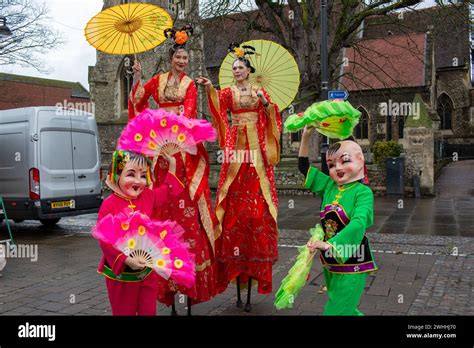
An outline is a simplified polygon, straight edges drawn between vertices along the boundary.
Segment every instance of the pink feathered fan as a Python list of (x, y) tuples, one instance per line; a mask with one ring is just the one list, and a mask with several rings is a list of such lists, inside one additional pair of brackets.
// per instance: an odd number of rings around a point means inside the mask
[(195, 264), (193, 255), (189, 252), (187, 243), (183, 242), (182, 235), (184, 231), (180, 225), (173, 221), (153, 221), (147, 216), (137, 211), (129, 213), (123, 212), (114, 216), (110, 214), (106, 216), (98, 222), (92, 233), (95, 238), (112, 245), (118, 250), (130, 257), (144, 262), (164, 279), (172, 279), (178, 284), (191, 288), (195, 282)]
[(129, 151), (140, 153), (149, 157), (155, 157), (162, 152), (172, 155), (182, 151), (195, 155), (197, 151), (196, 145), (205, 141), (216, 141), (216, 131), (208, 121), (202, 120), (189, 119), (183, 116), (179, 116), (161, 109), (155, 110), (147, 109), (130, 121), (122, 133), (118, 143), (118, 149), (123, 149)]

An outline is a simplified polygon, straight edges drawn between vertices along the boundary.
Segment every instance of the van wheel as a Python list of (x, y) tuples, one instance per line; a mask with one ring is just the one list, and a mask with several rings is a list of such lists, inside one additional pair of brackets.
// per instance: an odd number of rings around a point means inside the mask
[(16, 223), (20, 223), (26, 220), (22, 219), (14, 219), (12, 220)]
[(58, 223), (59, 222), (61, 218), (55, 218), (53, 219), (40, 219), (40, 221), (43, 225), (48, 226), (52, 226)]

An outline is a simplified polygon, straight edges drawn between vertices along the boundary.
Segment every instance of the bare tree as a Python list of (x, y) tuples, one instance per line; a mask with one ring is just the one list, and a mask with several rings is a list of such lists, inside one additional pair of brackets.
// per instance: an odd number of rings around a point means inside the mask
[(42, 59), (47, 51), (57, 48), (65, 42), (63, 38), (59, 32), (52, 29), (48, 22), (50, 18), (48, 15), (49, 10), (44, 2), (39, 3), (34, 0), (4, 0), (0, 2), (0, 16), (6, 17), (8, 26), (13, 34), (5, 39), (0, 39), (0, 65), (17, 65), (25, 67), (32, 67), (41, 72), (47, 72), (47, 68)]

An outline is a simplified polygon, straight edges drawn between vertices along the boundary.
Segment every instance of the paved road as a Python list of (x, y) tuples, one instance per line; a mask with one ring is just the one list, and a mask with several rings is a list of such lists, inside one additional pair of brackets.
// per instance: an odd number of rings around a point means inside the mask
[(474, 160), (464, 160), (466, 161), (453, 162), (444, 167), (436, 183), (436, 196), (440, 198), (450, 199), (454, 197), (460, 197), (466, 200), (472, 199), (474, 195)]
[[(360, 307), (367, 315), (441, 314), (474, 315), (474, 300), (472, 282), (474, 263), (474, 239), (465, 237), (444, 237), (382, 234), (377, 232), (368, 234), (380, 271), (370, 276)], [(93, 220), (89, 215), (89, 219), (78, 219), (67, 224), (67, 229), (59, 227), (53, 231), (46, 231), (40, 226), (33, 227), (31, 223), (21, 229), (15, 228), (16, 243), (23, 245), (38, 245), (38, 259), (34, 263), (28, 258), (10, 258), (0, 280), (0, 314), (13, 315), (25, 314), (34, 315), (111, 315), (103, 279), (95, 272), (100, 256), (100, 251), (95, 240), (87, 232)], [(278, 311), (273, 306), (274, 294), (266, 296), (253, 294), (253, 315), (316, 315), (321, 313), (327, 297), (325, 292), (319, 293), (323, 280), (319, 262), (314, 262), (310, 283), (302, 290), (292, 310)], [(302, 230), (285, 230), (281, 231), (278, 263), (274, 266), (274, 292), (293, 263), (297, 252), (296, 246), (304, 244), (307, 239), (307, 232)], [(232, 285), (225, 293), (206, 303), (197, 305), (194, 310), (195, 315), (250, 315), (235, 307), (235, 289)], [(160, 305), (158, 315), (168, 315), (170, 310)], [(185, 314), (184, 304), (178, 304), (179, 310)], [(177, 296), (178, 303), (181, 298)]]

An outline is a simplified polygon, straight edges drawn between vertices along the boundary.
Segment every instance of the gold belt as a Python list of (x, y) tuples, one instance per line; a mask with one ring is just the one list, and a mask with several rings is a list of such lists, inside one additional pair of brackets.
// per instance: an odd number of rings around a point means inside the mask
[(232, 124), (232, 126), (243, 126), (247, 124), (256, 124), (258, 120), (258, 113), (252, 112), (245, 112), (243, 113), (235, 114), (231, 114)]
[(167, 112), (171, 112), (176, 114), (177, 115), (181, 114), (180, 113), (180, 108), (178, 107), (165, 107), (167, 106), (161, 108), (165, 109)]

